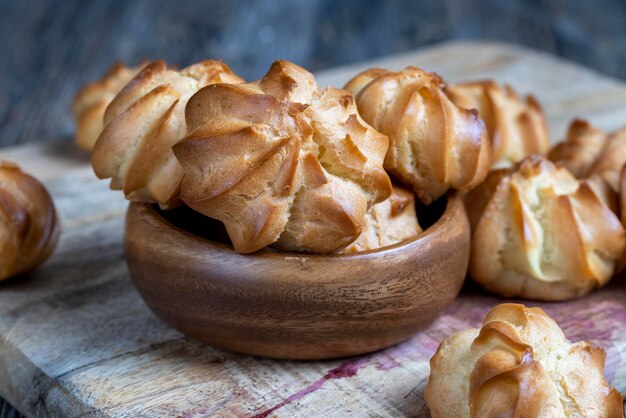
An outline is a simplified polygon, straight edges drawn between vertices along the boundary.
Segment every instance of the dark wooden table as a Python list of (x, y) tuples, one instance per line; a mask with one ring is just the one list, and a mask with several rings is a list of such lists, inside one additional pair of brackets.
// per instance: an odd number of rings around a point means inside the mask
[[(450, 39), (494, 39), (515, 42), (554, 53), (593, 68), (603, 73), (626, 79), (626, 3), (622, 0), (530, 0), (526, 1), (468, 0), (345, 0), (282, 0), (254, 1), (238, 0), (198, 1), (140, 0), (129, 2), (121, 0), (93, 2), (77, 0), (21, 1), (0, 0), (0, 147), (29, 142), (61, 140), (72, 135), (72, 121), (69, 109), (73, 95), (80, 85), (99, 76), (116, 58), (133, 64), (145, 59), (163, 58), (169, 62), (184, 65), (205, 58), (222, 58), (239, 74), (249, 79), (260, 77), (274, 59), (280, 58), (292, 60), (314, 71), (391, 54)], [(0, 399), (0, 418), (17, 417), (18, 413)]]

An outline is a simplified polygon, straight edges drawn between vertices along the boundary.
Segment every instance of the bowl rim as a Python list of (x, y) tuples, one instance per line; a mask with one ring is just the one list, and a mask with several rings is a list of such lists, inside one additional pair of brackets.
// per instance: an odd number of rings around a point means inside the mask
[(367, 259), (399, 252), (409, 247), (420, 245), (431, 237), (440, 234), (454, 222), (458, 212), (464, 212), (464, 205), (461, 193), (457, 191), (450, 191), (445, 195), (446, 201), (446, 206), (443, 212), (436, 222), (415, 237), (384, 247), (360, 252), (339, 254), (320, 254), (274, 250), (267, 247), (255, 252), (245, 254), (236, 252), (231, 245), (208, 239), (198, 235), (167, 220), (154, 205), (140, 202), (130, 202), (128, 210), (132, 210), (131, 207), (140, 207), (145, 209), (152, 222), (156, 222), (176, 231), (197, 243), (224, 251), (228, 251), (247, 257), (284, 260), (286, 258), (301, 258), (322, 260), (327, 259)]

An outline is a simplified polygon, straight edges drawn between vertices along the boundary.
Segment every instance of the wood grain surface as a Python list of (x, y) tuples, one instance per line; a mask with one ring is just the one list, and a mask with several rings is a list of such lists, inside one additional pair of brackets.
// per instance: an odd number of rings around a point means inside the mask
[[(85, 157), (74, 151), (66, 142), (0, 150), (0, 158), (14, 160), (44, 181), (54, 198), (61, 216), (63, 231), (57, 251), (45, 266), (30, 276), (0, 284), (0, 394), (27, 416), (182, 416), (186, 417), (275, 416), (353, 416), (428, 417), (422, 396), (429, 369), (428, 362), (441, 340), (456, 330), (478, 325), (487, 311), (504, 299), (488, 295), (470, 285), (435, 323), (403, 343), (372, 354), (339, 360), (310, 362), (269, 360), (230, 353), (191, 341), (159, 320), (144, 304), (132, 284), (123, 257), (122, 234), (126, 204), (120, 193), (107, 190), (106, 182), (96, 180)], [(546, 107), (553, 137), (559, 139), (569, 118), (583, 115), (606, 130), (626, 124), (626, 85), (543, 54), (507, 45), (476, 43), (454, 43), (358, 66), (320, 73), (320, 84), (342, 85), (357, 69), (373, 65), (397, 68), (412, 64), (435, 70), (453, 81), (490, 77), (511, 83), (519, 90), (536, 94)], [(540, 304), (558, 322), (571, 340), (587, 339), (607, 349), (606, 376), (622, 393), (626, 392), (626, 280), (617, 278), (605, 288), (582, 299), (564, 303)]]
[(246, 354), (282, 359), (312, 360), (337, 358), (372, 352), (403, 341), (434, 321), (456, 297), (464, 281), (469, 263), (470, 231), (462, 195), (450, 192), (447, 206), (438, 221), (419, 236), (396, 245), (357, 254), (334, 254), (326, 255), (283, 252), (265, 249), (252, 254), (239, 254), (229, 245), (217, 241), (223, 228), (198, 219), (189, 208), (164, 213), (148, 204), (132, 203), (127, 213), (125, 227), (125, 253), (131, 278), (146, 304), (162, 319), (186, 335), (214, 346)]

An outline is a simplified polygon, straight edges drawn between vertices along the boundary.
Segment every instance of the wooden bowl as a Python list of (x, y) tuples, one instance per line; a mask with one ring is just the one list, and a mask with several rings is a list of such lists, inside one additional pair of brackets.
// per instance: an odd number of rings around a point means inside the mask
[[(456, 297), (466, 276), (469, 255), (470, 233), (467, 216), (459, 194), (450, 194), (439, 219), (417, 238), (385, 248), (351, 255), (313, 255), (266, 250), (245, 255), (235, 252), (230, 245), (206, 238), (222, 236), (218, 227), (206, 218), (187, 212), (179, 215), (163, 212), (148, 204), (130, 203), (124, 228), (126, 257), (132, 280), (148, 306), (163, 320), (188, 336), (218, 347), (246, 354), (285, 359), (321, 359), (348, 356), (374, 351), (402, 341), (432, 322)], [(195, 233), (189, 232), (191, 224)]]

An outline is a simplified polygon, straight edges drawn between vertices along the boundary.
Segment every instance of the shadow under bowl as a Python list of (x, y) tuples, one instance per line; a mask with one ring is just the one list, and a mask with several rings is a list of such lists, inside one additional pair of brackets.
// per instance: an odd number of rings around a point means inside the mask
[(268, 249), (251, 254), (238, 254), (225, 240), (222, 225), (188, 210), (163, 212), (149, 204), (131, 203), (128, 209), (125, 228), (125, 248), (128, 267), (133, 281), (145, 302), (161, 319), (188, 336), (217, 347), (245, 354), (284, 359), (325, 359), (355, 355), (382, 349), (406, 339), (435, 320), (456, 297), (466, 276), (470, 245), (470, 230), (461, 195), (452, 192), (443, 201), (442, 215), (418, 237), (385, 248), (347, 255), (319, 255), (284, 252)]

